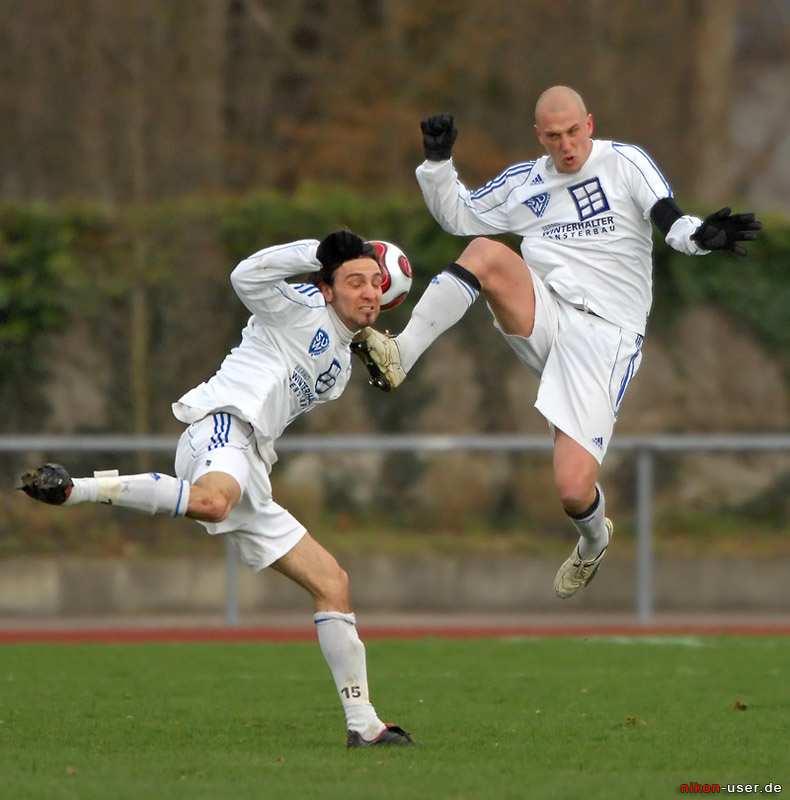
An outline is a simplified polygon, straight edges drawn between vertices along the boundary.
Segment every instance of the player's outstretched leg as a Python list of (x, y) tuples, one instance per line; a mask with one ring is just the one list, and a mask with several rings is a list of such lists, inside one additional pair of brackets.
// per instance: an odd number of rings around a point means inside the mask
[(370, 700), (369, 694), (365, 648), (357, 632), (355, 616), (351, 610), (348, 576), (331, 554), (306, 532), (296, 546), (272, 566), (308, 591), (313, 597), (316, 609), (314, 620), (320, 648), (332, 675), (346, 719), (346, 745), (351, 748), (385, 745), (412, 745), (412, 737), (397, 725), (382, 722)]
[(87, 502), (121, 506), (153, 514), (183, 515), (187, 513), (190, 497), (190, 482), (168, 475), (154, 472), (135, 475), (121, 476), (117, 470), (96, 471), (91, 478), (72, 478), (64, 467), (58, 464), (48, 463), (24, 473), (21, 477), (19, 488), (32, 498), (48, 504), (69, 506)]
[(364, 329), (355, 351), (362, 359), (370, 375), (372, 384), (387, 392), (400, 385), (423, 352), (442, 334), (462, 318), (482, 291), (503, 332), (529, 337), (534, 324), (535, 300), (531, 274), (522, 259), (505, 245), (482, 237), (471, 241), (457, 259), (433, 278), (414, 308), (408, 324), (399, 335), (392, 337), (369, 328)]
[(369, 327), (362, 330), (352, 349), (362, 360), (369, 372), (371, 384), (385, 391), (397, 388), (405, 379), (408, 372), (420, 356), (436, 338), (460, 320), (478, 297), (481, 286), (473, 272), (456, 263), (451, 263), (441, 272), (433, 278), (414, 308), (408, 324), (398, 336), (393, 337)]

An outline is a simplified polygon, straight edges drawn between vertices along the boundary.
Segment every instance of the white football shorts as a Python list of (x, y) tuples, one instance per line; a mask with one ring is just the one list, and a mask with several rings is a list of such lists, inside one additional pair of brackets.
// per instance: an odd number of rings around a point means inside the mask
[(273, 501), (269, 473), (272, 467), (259, 455), (253, 428), (249, 423), (227, 412), (214, 412), (189, 425), (180, 438), (176, 453), (175, 468), (177, 477), (193, 483), (207, 473), (217, 471), (229, 474), (238, 482), (242, 490), (242, 496), (227, 518), (221, 523), (198, 522), (211, 534), (225, 534), (231, 536), (237, 545), (242, 562), (259, 572), (289, 552), (307, 531), (288, 511)]
[(494, 323), (522, 362), (541, 377), (535, 406), (553, 427), (563, 431), (590, 452), (600, 464), (605, 456), (625, 393), (641, 362), (643, 336), (625, 330), (602, 318), (570, 304), (546, 286), (534, 270), (530, 269), (535, 292), (535, 320), (532, 336), (524, 337), (504, 333), (495, 318)]

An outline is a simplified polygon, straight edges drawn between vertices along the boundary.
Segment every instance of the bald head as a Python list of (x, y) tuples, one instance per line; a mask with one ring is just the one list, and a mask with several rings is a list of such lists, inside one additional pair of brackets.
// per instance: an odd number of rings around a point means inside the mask
[(591, 152), (593, 125), (592, 115), (588, 113), (584, 101), (579, 93), (567, 86), (553, 86), (543, 92), (536, 103), (535, 112), (535, 125), (536, 135), (550, 157), (555, 169), (562, 173), (576, 173), (581, 169)]
[(540, 124), (540, 118), (548, 114), (559, 114), (576, 113), (586, 118), (588, 112), (582, 96), (575, 90), (568, 86), (558, 85), (549, 88), (540, 95), (535, 105), (535, 121), (536, 125)]

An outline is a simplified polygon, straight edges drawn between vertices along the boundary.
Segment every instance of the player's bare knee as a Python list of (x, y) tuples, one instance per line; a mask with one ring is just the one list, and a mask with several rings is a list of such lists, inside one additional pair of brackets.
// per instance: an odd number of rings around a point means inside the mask
[(572, 512), (580, 508), (585, 508), (589, 506), (595, 491), (595, 477), (586, 475), (582, 472), (575, 472), (556, 476), (556, 483), (562, 507)]
[(485, 237), (476, 237), (466, 247), (458, 258), (457, 263), (475, 275), (481, 283), (485, 284), (486, 280), (497, 267), (498, 260), (497, 256), (504, 245)]
[(350, 596), (350, 580), (347, 572), (341, 567), (337, 565), (335, 570), (323, 578), (319, 586), (320, 599), (329, 603), (332, 607), (339, 608), (348, 608)]
[(224, 521), (229, 515), (233, 505), (227, 496), (221, 492), (216, 491), (212, 492), (203, 492), (194, 497), (190, 497), (189, 516), (206, 522), (217, 523)]
[(488, 239), (484, 236), (478, 236), (469, 243), (459, 257), (458, 262), (461, 266), (474, 274), (483, 286), (495, 275), (501, 270), (506, 257), (513, 255), (513, 251), (508, 247), (500, 242), (496, 242), (492, 239)]

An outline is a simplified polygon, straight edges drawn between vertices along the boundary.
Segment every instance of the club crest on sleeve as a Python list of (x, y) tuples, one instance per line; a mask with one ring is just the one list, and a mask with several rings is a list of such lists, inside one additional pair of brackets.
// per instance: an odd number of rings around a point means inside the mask
[(323, 328), (319, 328), (316, 332), (309, 346), (309, 354), (313, 357), (317, 357), (329, 349), (330, 339), (329, 335)]
[(593, 437), (592, 441), (593, 445), (602, 450), (604, 442), (603, 441), (603, 437)]
[(547, 192), (543, 192), (533, 196), (524, 201), (524, 204), (539, 218), (544, 214), (548, 205), (550, 198), (550, 194)]
[(599, 179), (596, 177), (568, 187), (574, 201), (581, 222), (609, 210), (610, 206)]

